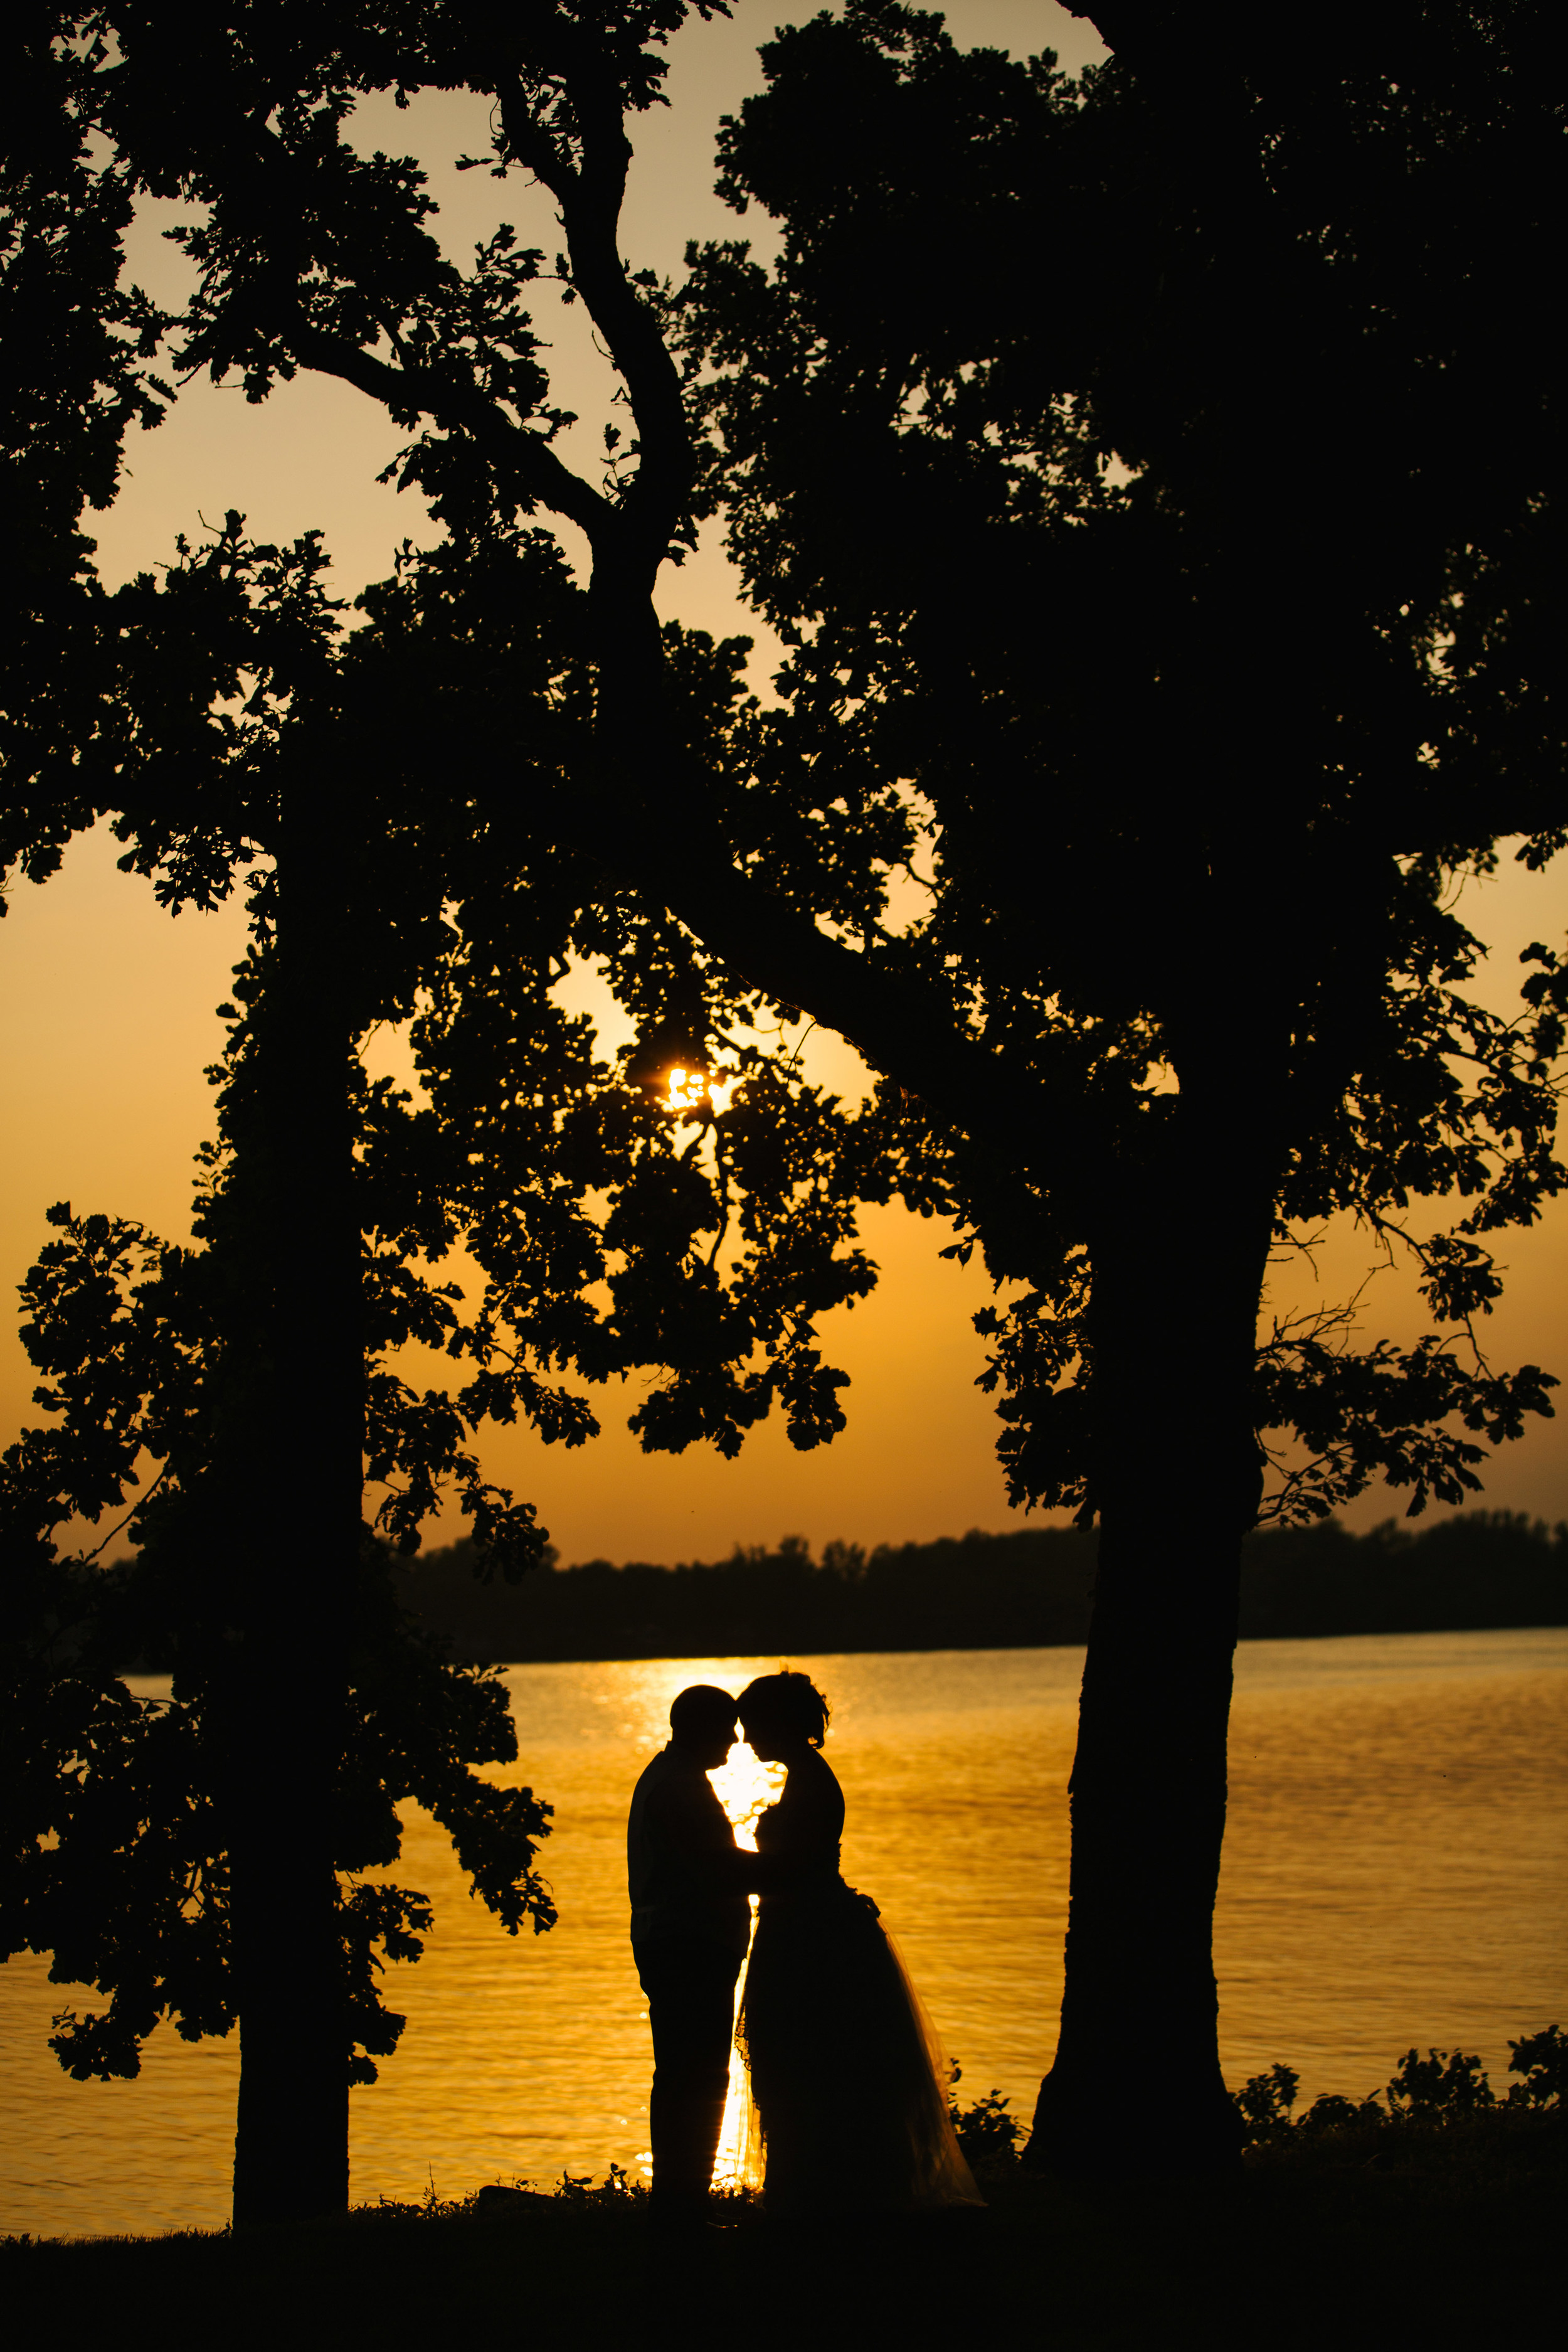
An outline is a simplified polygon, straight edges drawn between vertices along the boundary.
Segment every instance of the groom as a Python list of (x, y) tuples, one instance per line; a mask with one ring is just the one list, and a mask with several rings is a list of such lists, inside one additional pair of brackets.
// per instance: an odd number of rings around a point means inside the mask
[(681, 1691), (670, 1706), (671, 1740), (641, 1774), (632, 1797), (627, 1831), (632, 1952), (649, 2007), (655, 2064), (650, 2107), (653, 2159), (652, 2212), (660, 2222), (701, 2222), (705, 2210), (725, 2110), (737, 1981), (750, 1936), (748, 1888), (760, 1885), (766, 1868), (758, 1855), (741, 1851), (706, 1774), (725, 1763), (737, 1733), (736, 1705), (729, 1694), (707, 1685)]

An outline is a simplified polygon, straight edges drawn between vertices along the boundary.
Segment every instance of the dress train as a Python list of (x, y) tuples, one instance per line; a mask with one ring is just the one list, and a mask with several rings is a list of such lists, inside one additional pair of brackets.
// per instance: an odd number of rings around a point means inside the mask
[(764, 2189), (769, 2207), (786, 2210), (859, 2206), (906, 2211), (984, 2204), (956, 2138), (948, 2109), (950, 2069), (938, 2036), (875, 1905), (835, 1875), (829, 1883), (763, 1900), (743, 1981), (718, 2179), (723, 2186)]

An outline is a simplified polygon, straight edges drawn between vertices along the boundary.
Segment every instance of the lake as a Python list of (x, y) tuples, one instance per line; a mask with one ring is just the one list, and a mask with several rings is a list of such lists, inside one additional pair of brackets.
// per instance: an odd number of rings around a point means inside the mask
[[(1479, 2051), (1500, 2088), (1511, 2037), (1568, 2018), (1568, 1629), (1242, 1643), (1238, 1654), (1229, 1826), (1217, 1927), (1223, 2064), (1233, 2085), (1279, 2059), (1299, 2070), (1303, 2096), (1381, 2087), (1412, 2043)], [(643, 2168), (650, 2057), (645, 2012), (626, 1943), (623, 1824), (632, 1781), (663, 1738), (669, 1697), (692, 1680), (739, 1686), (777, 1660), (710, 1659), (523, 1666), (507, 1672), (523, 1754), (514, 1772), (557, 1807), (543, 1860), (562, 1915), (550, 1936), (510, 1939), (466, 1893), (439, 1832), (415, 1814), (394, 1877), (432, 1895), (437, 1920), (423, 1962), (388, 1974), (391, 2002), (409, 2016), (401, 2050), (351, 2101), (354, 2199), (460, 2193), (486, 2181)], [(1066, 1799), (1082, 1652), (1051, 1649), (800, 1658), (834, 1706), (828, 1752), (846, 1789), (845, 1874), (879, 1902), (972, 2097), (998, 2086), (1026, 2117), (1055, 2042), (1069, 1864)], [(0, 2230), (58, 2233), (219, 2224), (227, 2218), (237, 2046), (153, 2036), (136, 2083), (75, 2084), (45, 2046), (50, 2013), (84, 1997), (47, 1984), (44, 1962), (26, 1955), (0, 1969)], [(737, 1821), (766, 1801), (770, 1776), (740, 1747), (717, 1785)], [(1131, 2020), (1125, 2095), (1144, 2098), (1150, 2062)]]

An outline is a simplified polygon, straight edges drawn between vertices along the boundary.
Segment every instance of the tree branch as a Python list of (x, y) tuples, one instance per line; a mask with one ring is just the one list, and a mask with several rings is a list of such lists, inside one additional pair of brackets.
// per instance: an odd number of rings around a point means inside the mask
[(483, 394), (468, 393), (425, 370), (390, 364), (342, 338), (332, 336), (310, 325), (301, 313), (288, 333), (289, 349), (303, 364), (352, 384), (392, 414), (423, 413), (444, 429), (467, 431), (494, 464), (513, 477), (527, 499), (580, 525), (596, 551), (619, 518), (610, 501), (569, 468), (542, 436), (514, 422)]
[(624, 129), (622, 92), (575, 42), (555, 74), (570, 100), (581, 140), (580, 163), (574, 167), (534, 110), (519, 75), (497, 78), (505, 145), (555, 197), (566, 234), (572, 280), (627, 387), (639, 434), (639, 467), (622, 510), (643, 562), (655, 571), (688, 499), (695, 464), (680, 377), (653, 312), (628, 280), (617, 233), (632, 150)]
[(982, 1148), (1030, 1188), (1030, 1207), (1039, 1208), (1034, 1187), (1070, 1188), (1073, 1172), (1061, 1158), (1057, 1129), (1034, 1089), (1019, 1087), (1000, 1058), (967, 1033), (936, 992), (841, 944), (782, 900), (744, 876), (701, 835), (710, 831), (699, 813), (661, 811), (656, 827), (623, 790), (601, 791), (580, 828), (580, 846), (661, 901), (706, 947), (758, 991), (778, 1002), (798, 1006), (851, 1043), (871, 1067), (916, 1097), (936, 1118)]

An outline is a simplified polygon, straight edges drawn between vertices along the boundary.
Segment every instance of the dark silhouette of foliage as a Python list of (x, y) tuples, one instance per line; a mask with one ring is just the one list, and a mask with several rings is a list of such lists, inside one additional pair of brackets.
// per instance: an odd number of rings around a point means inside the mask
[[(1486, 519), (1505, 533), (1540, 501), (1551, 375), (1512, 380), (1494, 396), (1535, 412), (1506, 480), (1471, 425), (1463, 438), (1483, 477), (1427, 499), (1432, 469), (1454, 475), (1456, 386), (1448, 378), (1414, 411), (1408, 385), (1432, 373), (1427, 310), (1391, 310), (1331, 404), (1317, 373), (1260, 387), (1236, 337), (1302, 340), (1299, 280), (1325, 271), (1291, 255), (1289, 217), (1258, 224), (1197, 174), (1156, 226), (1145, 173), (1165, 167), (1160, 97), (1114, 64), (1071, 84), (1052, 65), (954, 50), (937, 17), (873, 0), (784, 35), (763, 51), (770, 89), (725, 131), (722, 191), (781, 220), (786, 247), (770, 273), (737, 245), (705, 249), (682, 300), (690, 348), (716, 369), (697, 396), (713, 423), (706, 480), (756, 598), (794, 648), (782, 681), (796, 723), (785, 735), (819, 789), (849, 772), (914, 783), (931, 811), (930, 913), (878, 951), (965, 1000), (1021, 1097), (1049, 1099), (1079, 1159), (1026, 1145), (1049, 1181), (1052, 1230), (997, 1193), (998, 1170), (888, 1086), (887, 1110), (905, 1136), (904, 1197), (954, 1213), (1015, 1299), (986, 1314), (1013, 1499), (1094, 1508), (1093, 1277), (1106, 1155), (1124, 1171), (1108, 1213), (1124, 1224), (1205, 1073), (1288, 1022), (1299, 1066), (1256, 1100), (1279, 1132), (1268, 1154), (1281, 1246), (1347, 1208), (1415, 1252), (1440, 1332), (1409, 1350), (1356, 1350), (1341, 1311), (1277, 1328), (1260, 1348), (1250, 1401), (1260, 1432), (1310, 1447), (1273, 1505), (1322, 1516), (1380, 1477), (1450, 1504), (1477, 1490), (1484, 1451), (1448, 1423), (1503, 1441), (1548, 1404), (1539, 1368), (1496, 1375), (1466, 1344), (1497, 1291), (1484, 1234), (1532, 1217), (1563, 1181), (1551, 1151), (1562, 976), (1548, 949), (1511, 1026), (1460, 995), (1479, 945), (1439, 904), (1444, 873), (1492, 863), (1496, 831), (1537, 824), (1524, 855), (1549, 855), (1555, 736), (1509, 768), (1507, 809), (1478, 798), (1475, 746), (1496, 715), (1456, 643), (1455, 530)], [(1349, 332), (1372, 261), (1360, 247), (1390, 173), (1436, 171), (1422, 101), (1370, 149), (1335, 197), (1352, 207), (1345, 248), (1314, 294), (1313, 331)], [(1297, 610), (1344, 641), (1340, 659), (1293, 683), (1291, 727), (1317, 748), (1270, 754), (1270, 806), (1239, 812), (1231, 761), (1211, 745), (1220, 694), (1241, 740), (1277, 731), (1278, 646)], [(1011, 298), (1047, 238), (1096, 259), (1054, 289), (1048, 317)], [(1301, 411), (1298, 472), (1260, 509), (1248, 465)], [(1452, 1192), (1470, 1204), (1455, 1234), (1400, 1233), (1411, 1200)], [(1289, 845), (1311, 920), (1277, 924), (1267, 879)], [(1228, 319), (1229, 270), (1264, 246), (1279, 279)], [(1214, 938), (1270, 1010), (1215, 995)], [(1469, 383), (1486, 341), (1462, 317), (1445, 322)], [(1331, 173), (1309, 121), (1290, 121), (1301, 169)], [(1531, 611), (1540, 583), (1497, 564), (1494, 583)], [(1387, 598), (1419, 577), (1428, 594), (1389, 631)], [(1479, 177), (1501, 126), (1466, 117)], [(1531, 692), (1538, 674), (1491, 669), (1494, 697)], [(1162, 371), (1143, 335), (1179, 339), (1180, 365)], [(1048, 923), (1034, 904), (1042, 872), (1056, 892)], [(1333, 478), (1332, 541), (1318, 501)], [(1385, 495), (1362, 498), (1369, 462)]]
[[(399, 1801), (418, 1801), (447, 1829), (477, 1890), (510, 1929), (555, 1916), (533, 1859), (549, 1809), (478, 1776), (517, 1751), (500, 1687), (441, 1660), (400, 1609), (387, 1547), (360, 1538), (361, 1450), (387, 1543), (403, 1554), (452, 1486), (473, 1523), (483, 1576), (517, 1577), (545, 1548), (532, 1506), (486, 1481), (471, 1440), (485, 1420), (528, 1420), (545, 1443), (581, 1444), (598, 1426), (581, 1388), (638, 1368), (664, 1373), (633, 1422), (651, 1445), (710, 1436), (727, 1452), (779, 1396), (796, 1444), (810, 1445), (841, 1421), (810, 1318), (869, 1285), (847, 1205), (828, 1189), (837, 1113), (749, 1034), (749, 1000), (715, 982), (693, 990), (674, 929), (605, 897), (599, 875), (482, 792), (433, 797), (427, 779), (449, 758), (455, 709), (476, 754), (490, 727), (547, 786), (580, 755), (580, 599), (538, 535), (406, 558), (343, 639), (316, 537), (284, 551), (251, 546), (235, 514), (217, 541), (139, 586), (135, 622), (120, 629), (129, 854), (176, 908), (251, 869), (252, 949), (235, 972), (214, 1142), (204, 1149), (193, 1247), (170, 1247), (127, 1221), (52, 1211), (58, 1232), (23, 1288), (45, 1420), (5, 1457), (12, 1736), (23, 1758), (3, 1899), (9, 1946), (51, 1950), (57, 1977), (110, 1995), (108, 2011), (63, 2020), (55, 2046), (74, 2074), (135, 2073), (141, 2041), (164, 2013), (190, 2035), (243, 2028), (237, 2211), (328, 2210), (346, 2193), (344, 2091), (394, 2046), (401, 2024), (376, 1990), (382, 1962), (418, 1958), (426, 1899), (360, 1875), (396, 1861)], [(637, 1067), (673, 991), (706, 1040), (735, 1034), (725, 1124), (706, 1097), (672, 1111), (664, 1052)], [(643, 1024), (643, 1045), (614, 1062), (549, 992), (575, 957), (598, 959)], [(425, 1099), (365, 1076), (353, 1047), (377, 1020), (409, 1018)], [(56, 1554), (62, 1528), (123, 1511), (139, 1558), (110, 1572)], [(692, 638), (677, 653), (721, 733), (735, 698), (733, 650)], [(193, 613), (214, 703), (162, 699), (162, 652)], [(280, 1744), (272, 1676), (307, 1625), (309, 1653), (294, 1725)], [(129, 1702), (113, 1680), (131, 1654), (175, 1676), (170, 1706)], [(301, 1592), (256, 1572), (288, 1525), (308, 1531)], [(450, 1382), (415, 1388), (397, 1366), (411, 1342), (447, 1359)], [(441, 1265), (461, 1244), (480, 1273), (472, 1302)]]
[(1016, 2160), (1019, 2142), (1025, 2137), (1025, 2126), (1008, 2112), (1010, 2101), (995, 2089), (964, 2107), (956, 2094), (963, 2069), (955, 2063), (950, 2076), (953, 2092), (948, 2109), (960, 2148), (970, 2166), (984, 2179), (993, 2168), (1009, 2166)]
[[(727, 1560), (667, 1567), (597, 1560), (511, 1584), (477, 1581), (470, 1543), (433, 1549), (400, 1565), (395, 1584), (402, 1603), (459, 1658), (480, 1662), (1024, 1647), (1084, 1643), (1091, 1622), (1095, 1544), (1090, 1532), (1061, 1528), (873, 1548), (830, 1543), (817, 1560), (802, 1538), (737, 1551)], [(1412, 1531), (1394, 1521), (1357, 1537), (1333, 1521), (1255, 1533), (1242, 1548), (1239, 1626), (1243, 1639), (1548, 1625), (1568, 1622), (1568, 1536), (1520, 1515), (1474, 1513)], [(286, 1553), (269, 1570), (285, 1588), (296, 1589), (300, 1563)]]
[[(768, 89), (725, 136), (726, 187), (783, 222), (784, 258), (770, 277), (733, 246), (702, 256), (684, 293), (631, 278), (616, 243), (632, 118), (656, 100), (676, 0), (616, 9), (575, 0), (497, 26), (488, 8), (259, 8), (192, 27), (146, 5), (102, 9), (84, 100), (129, 185), (187, 201), (200, 288), (173, 332), (174, 368), (239, 377), (254, 399), (302, 366), (352, 383), (413, 436), (399, 465), (466, 549), (550, 512), (588, 537), (591, 751), (569, 784), (504, 769), (537, 830), (601, 873), (632, 929), (646, 1058), (704, 1043), (697, 1006), (801, 1010), (852, 1040), (883, 1083), (867, 1119), (821, 1118), (805, 1158), (807, 1266), (770, 1243), (752, 1284), (772, 1363), (738, 1373), (743, 1329), (692, 1269), (688, 1343), (633, 1278), (617, 1304), (626, 1345), (677, 1358), (644, 1434), (730, 1438), (777, 1395), (808, 1443), (837, 1426), (835, 1384), (784, 1298), (825, 1303), (824, 1233), (856, 1196), (948, 1214), (999, 1285), (985, 1318), (1012, 1492), (1099, 1520), (1097, 1592), (1074, 1790), (1074, 1885), (1062, 2041), (1037, 2137), (1089, 2162), (1118, 2160), (1102, 2083), (1134, 2020), (1166, 2053), (1183, 2162), (1233, 2159), (1236, 2118), (1218, 2076), (1209, 1946), (1241, 1546), (1278, 1451), (1287, 1511), (1324, 1514), (1381, 1475), (1447, 1502), (1476, 1491), (1479, 1451), (1546, 1407), (1547, 1375), (1496, 1372), (1473, 1342), (1497, 1284), (1490, 1235), (1535, 1216), (1563, 1181), (1552, 1146), (1565, 975), (1543, 945), (1517, 1023), (1466, 998), (1478, 951), (1449, 892), (1515, 834), (1535, 865), (1561, 846), (1556, 352), (1538, 297), (1561, 244), (1560, 85), (1542, 6), (1381, 7), (1353, 47), (1300, 43), (1238, 11), (1211, 58), (1170, 5), (1102, 12), (1113, 63), (1071, 88), (1051, 67), (955, 52), (937, 18), (872, 0), (770, 45)], [(414, 163), (355, 152), (341, 131), (362, 93), (465, 85), (493, 102), (493, 170), (532, 173), (559, 209), (562, 276), (620, 373), (634, 438), (598, 487), (566, 467), (526, 291), (541, 261), (504, 232), (464, 274), (441, 257)], [(658, 626), (650, 595), (661, 564), (722, 507), (754, 596), (791, 646), (779, 710), (703, 722), (704, 649)], [(1343, 1315), (1257, 1335), (1268, 1261), (1343, 1212), (1417, 1258), (1436, 1328), (1411, 1350), (1356, 1348)], [(620, 1231), (685, 1265), (708, 1210), (688, 1171), (657, 1167)], [(888, 885), (924, 852), (927, 912), (899, 927)], [(779, 1212), (760, 1118), (745, 1178)], [(464, 1011), (427, 1031), (433, 1097)], [(1460, 1218), (1433, 1239), (1428, 1204), (1457, 1194)], [(501, 1219), (495, 1279), (519, 1265)], [(520, 975), (492, 957), (498, 1007)]]
[(1293, 2115), (1301, 2078), (1282, 2063), (1251, 2079), (1234, 2095), (1248, 2145), (1281, 2152), (1329, 2138), (1375, 2160), (1410, 2133), (1462, 2129), (1481, 2116), (1562, 2112), (1568, 2070), (1568, 2037), (1554, 2024), (1510, 2042), (1510, 2072), (1522, 2077), (1499, 2100), (1478, 2056), (1458, 2052), (1408, 2050), (1385, 2090), (1355, 2101), (1338, 2094), (1322, 2094), (1300, 2118)]
[[(1492, 1235), (1534, 1219), (1564, 1181), (1553, 1147), (1563, 969), (1540, 943), (1512, 1022), (1468, 996), (1479, 950), (1451, 895), (1512, 833), (1533, 866), (1560, 847), (1561, 711), (1552, 676), (1560, 362), (1530, 289), (1561, 224), (1560, 79), (1538, 76), (1543, 10), (1443, 8), (1309, 62), (1238, 14), (1211, 63), (1168, 7), (1095, 14), (1114, 57), (1071, 84), (1052, 65), (954, 49), (937, 16), (872, 0), (780, 34), (763, 54), (768, 86), (724, 131), (723, 191), (775, 215), (784, 248), (767, 271), (737, 243), (695, 252), (679, 316), (709, 429), (698, 507), (722, 512), (754, 598), (791, 647), (777, 736), (823, 794), (847, 774), (914, 790), (925, 833), (923, 912), (866, 960), (944, 993), (989, 1061), (974, 1091), (1012, 1108), (1008, 1140), (875, 1053), (895, 1183), (910, 1205), (951, 1215), (1003, 1293), (982, 1316), (1013, 1499), (1073, 1507), (1101, 1535), (1075, 1780), (1074, 1875), (1061, 2043), (1037, 2116), (1037, 2153), (1119, 2161), (1101, 2082), (1126, 2018), (1139, 2017), (1182, 2072), (1185, 2159), (1223, 2161), (1234, 2122), (1219, 2091), (1207, 1937), (1224, 1815), (1223, 1755), (1243, 1536), (1261, 1514), (1311, 1520), (1385, 1479), (1423, 1507), (1476, 1493), (1486, 1450), (1550, 1409), (1551, 1376), (1490, 1365), (1478, 1334), (1500, 1286)], [(1309, 1253), (1328, 1218), (1351, 1213), (1382, 1251), (1410, 1253), (1435, 1328), (1406, 1348), (1359, 1339), (1360, 1302), (1257, 1328), (1270, 1254)], [(1179, 1510), (1199, 1490), (1211, 1515), (1202, 1536)]]
[[(1222, 2336), (1232, 2312), (1257, 2313), (1287, 2343), (1372, 2337), (1396, 2310), (1399, 2331), (1430, 2342), (1484, 2340), (1500, 2330), (1550, 2341), (1560, 2305), (1561, 2122), (1557, 2116), (1497, 2108), (1462, 2126), (1395, 2127), (1361, 2151), (1335, 2132), (1249, 2149), (1246, 2175), (1228, 2194), (1185, 2197), (1160, 2173), (1157, 2058), (1137, 2046), (1121, 2080), (1127, 2136), (1145, 2148), (1145, 2175), (1088, 2199), (1012, 2163), (987, 2164), (988, 2216), (977, 2228), (835, 2231), (819, 2271), (809, 2251), (800, 2265), (824, 2308), (867, 2314), (871, 2332), (946, 2342), (977, 2331), (1026, 2338), (1038, 2326), (1043, 2281), (1050, 2285), (1053, 2333), (1073, 2347), (1119, 2336), (1136, 2343)], [(438, 2170), (433, 2184), (410, 2179), (401, 2194), (358, 2206), (340, 2231), (256, 2233), (188, 2231), (137, 2239), (13, 2239), (0, 2245), (0, 2279), (18, 2326), (93, 2340), (126, 2324), (126, 2312), (172, 2294), (223, 2311), (237, 2341), (264, 2343), (328, 2297), (349, 2302), (376, 2328), (440, 2331), (459, 2276), (465, 2310), (485, 2329), (515, 2320), (522, 2273), (533, 2325), (549, 2333), (580, 2332), (586, 2309), (599, 2335), (635, 2336), (647, 2306), (646, 2196), (624, 2175), (559, 2182), (552, 2194), (499, 2181), (465, 2194)], [(765, 2314), (780, 2294), (777, 2234), (748, 2200), (726, 2199), (723, 2278), (737, 2304)]]
[(0, 527), (7, 551), (0, 608), (0, 876), (16, 866), (37, 881), (57, 869), (65, 841), (99, 809), (83, 743), (113, 725), (103, 686), (112, 656), (113, 621), (93, 570), (94, 543), (82, 529), (87, 509), (107, 509), (119, 488), (127, 430), (157, 425), (173, 391), (151, 370), (169, 320), (140, 289), (121, 287), (122, 236), (134, 203), (125, 174), (100, 168), (90, 155), (92, 61), (69, 38), (77, 13), (25, 3), (11, 17), (0, 106)]
[[(233, 1644), (249, 1631), (274, 1666), (301, 1622), (315, 1635), (324, 1598), (317, 1557), (303, 1594), (273, 1596), (260, 1612), (235, 1579), (249, 1566), (239, 1531), (214, 1514), (212, 1487), (223, 1471), (225, 1422), (243, 1400), (256, 1335), (235, 1312), (235, 1263), (222, 1228), (232, 1154), (208, 1154), (206, 1202), (190, 1250), (163, 1245), (127, 1221), (50, 1212), (58, 1232), (25, 1287), (25, 1342), (47, 1381), (36, 1398), (53, 1417), (5, 1454), (7, 1830), (3, 1908), (5, 1948), (49, 1951), (57, 1982), (88, 1982), (111, 1997), (107, 2011), (63, 2020), (53, 2046), (76, 2076), (137, 2073), (141, 2042), (164, 2014), (189, 2038), (228, 2031), (236, 2013), (229, 1895), (235, 1825), (223, 1755), (234, 1729)], [(348, 1876), (336, 1909), (342, 1970), (345, 2081), (371, 2082), (403, 2022), (379, 1997), (381, 1961), (417, 1958), (431, 1915), (424, 1896), (359, 1876), (397, 1859), (399, 1802), (416, 1801), (447, 1829), (476, 1891), (508, 1929), (551, 1925), (555, 1908), (532, 1864), (550, 1811), (527, 1789), (494, 1789), (476, 1768), (516, 1759), (517, 1736), (503, 1688), (486, 1673), (451, 1665), (396, 1604), (385, 1549), (366, 1546), (352, 1612), (350, 1711), (335, 1786), (318, 1792), (331, 1815), (334, 1866)], [(452, 1447), (453, 1423), (402, 1386), (383, 1410), (384, 1448), (416, 1489), (466, 1475), (478, 1522), (504, 1540), (514, 1515)], [(68, 1520), (124, 1507), (150, 1455), (157, 1473), (128, 1514), (140, 1555), (108, 1571), (55, 1553), (54, 1534)], [(130, 1643), (152, 1670), (173, 1673), (171, 1702), (134, 1699), (118, 1680)], [(297, 1738), (273, 1715), (273, 1739)]]

